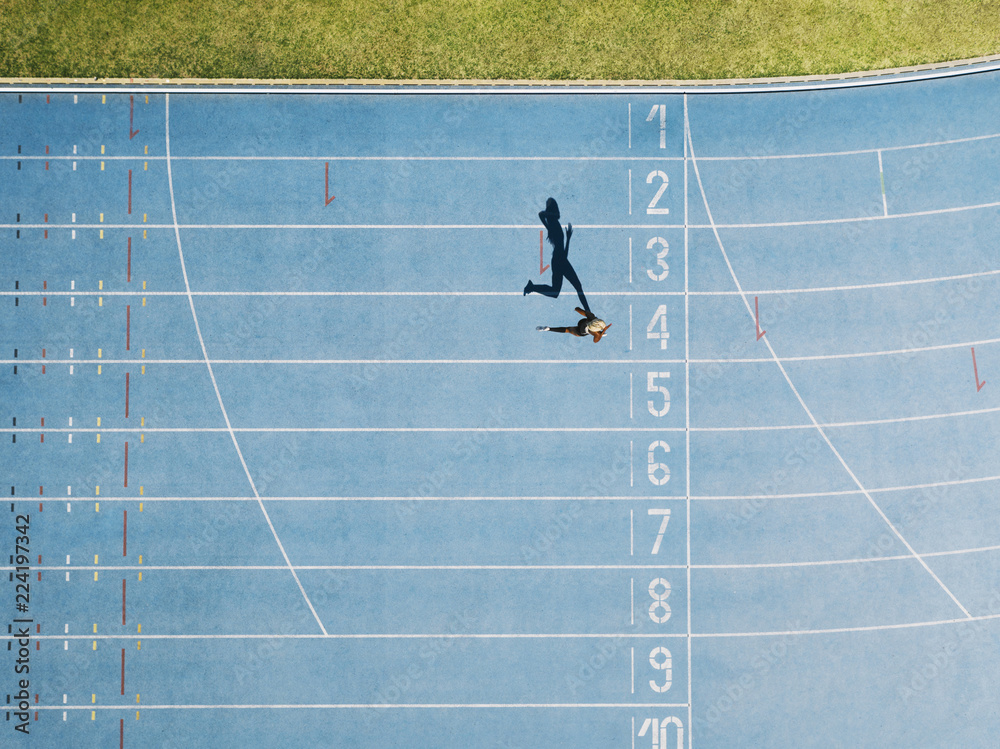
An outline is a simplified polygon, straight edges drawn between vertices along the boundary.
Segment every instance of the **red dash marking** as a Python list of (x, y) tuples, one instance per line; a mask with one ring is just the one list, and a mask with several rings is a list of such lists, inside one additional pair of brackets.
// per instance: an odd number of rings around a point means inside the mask
[(47, 297), (43, 297), (43, 306), (47, 306)]
[(124, 695), (124, 678), (125, 656), (125, 651), (123, 647), (121, 650), (121, 694)]
[(39, 506), (39, 512), (42, 512), (43, 510), (43, 505), (40, 501)]
[(545, 272), (550, 266), (544, 264), (544, 256), (543, 235), (543, 231), (540, 230), (540, 274), (544, 274)]
[(132, 172), (131, 168), (128, 172), (128, 214), (131, 214), (132, 210), (131, 206), (132, 202)]
[(128, 487), (128, 443), (126, 440), (125, 444), (124, 461), (124, 487)]
[(124, 720), (120, 718), (120, 749), (124, 749)]
[[(38, 564), (41, 564), (42, 562), (42, 555), (38, 555)], [(39, 624), (37, 625), (36, 625), (39, 629), (40, 632), (40, 624)]]
[(325, 205), (329, 205), (336, 197), (329, 194), (329, 162), (325, 162)]
[[(40, 641), (36, 641), (36, 651), (39, 651), (40, 649)], [(39, 577), (41, 573), (39, 571)], [(37, 721), (37, 717), (36, 716), (36, 719)], [(36, 715), (37, 716), (37, 712)]]
[(975, 355), (974, 347), (972, 347), (972, 357), (974, 369), (975, 381), (976, 379), (977, 393), (978, 393), (986, 383), (985, 381), (980, 381), (978, 376), (978, 372)]
[(41, 571), (40, 571), (36, 574), (38, 574), (38, 578), (37, 576), (38, 581), (41, 581)]
[(122, 624), (125, 625), (126, 621), (125, 607), (126, 595), (126, 581), (124, 578), (122, 581)]
[(46, 373), (46, 369), (45, 365), (42, 365), (42, 374), (44, 374)]
[(36, 692), (35, 697), (35, 704), (38, 704), (39, 702), (39, 696)]
[(130, 305), (127, 305), (127, 314), (126, 337), (126, 350), (130, 350)]
[(131, 237), (128, 238), (127, 257), (127, 282), (131, 282)]
[(50, 103), (50, 95), (47, 95), (46, 98), (46, 103)]
[(755, 312), (756, 334), (756, 338), (758, 341), (766, 334), (766, 330), (761, 330), (759, 322), (759, 316), (758, 297), (755, 296)]
[[(40, 634), (40, 624), (36, 624), (36, 633)], [(41, 558), (39, 555), (39, 565), (41, 562)]]
[(49, 163), (47, 160), (45, 163), (45, 169), (48, 170), (49, 170)]
[(44, 427), (44, 417), (41, 417), (41, 426)]
[(44, 443), (44, 433), (41, 433), (40, 436), (40, 442), (43, 443)]
[(129, 401), (130, 379), (130, 373), (127, 372), (125, 380), (126, 380), (125, 408), (125, 417), (128, 418), (129, 416)]
[(129, 128), (130, 134), (130, 140), (134, 138), (139, 132), (139, 129), (134, 130), (132, 129), (134, 114), (134, 96), (130, 95), (130, 124)]
[(123, 510), (123, 557), (127, 555), (127, 510)]
[(45, 358), (46, 354), (46, 350), (44, 347), (42, 350), (42, 357)]
[[(46, 222), (47, 224), (48, 218), (48, 213), (44, 214), (44, 222)], [(45, 286), (45, 283), (47, 282), (43, 281), (43, 288), (47, 288)]]
[(44, 231), (44, 238), (47, 239), (48, 237), (48, 233), (47, 229), (45, 230)]
[(35, 711), (34, 714), (34, 720), (37, 721), (38, 719), (38, 711)]

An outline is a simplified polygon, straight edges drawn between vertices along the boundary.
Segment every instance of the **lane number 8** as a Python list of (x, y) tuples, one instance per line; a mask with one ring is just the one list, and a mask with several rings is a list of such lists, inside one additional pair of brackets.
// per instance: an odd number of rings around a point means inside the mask
[[(649, 595), (653, 598), (653, 602), (649, 608), (649, 616), (656, 623), (661, 624), (666, 622), (671, 616), (671, 609), (667, 601), (671, 592), (671, 587), (668, 581), (662, 578), (657, 578), (650, 583), (648, 589)], [(662, 592), (658, 591), (660, 587), (664, 588)], [(658, 613), (661, 609), (663, 613)]]

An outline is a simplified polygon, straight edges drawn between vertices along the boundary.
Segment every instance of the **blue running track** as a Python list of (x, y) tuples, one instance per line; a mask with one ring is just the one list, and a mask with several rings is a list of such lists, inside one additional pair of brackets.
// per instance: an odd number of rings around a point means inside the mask
[[(986, 67), (837, 84), (711, 89), (170, 90), (159, 88), (7, 88), (0, 91), (0, 450), (2, 588), (0, 694), (7, 695), (2, 747), (384, 747), (646, 749), (993, 747), (1000, 732), (1000, 132), (1000, 73)], [(567, 280), (558, 299), (523, 292), (526, 282), (549, 284), (553, 256), (537, 214), (551, 196), (574, 229), (568, 256), (595, 314), (613, 325), (600, 342), (535, 329), (577, 324), (578, 297)]]

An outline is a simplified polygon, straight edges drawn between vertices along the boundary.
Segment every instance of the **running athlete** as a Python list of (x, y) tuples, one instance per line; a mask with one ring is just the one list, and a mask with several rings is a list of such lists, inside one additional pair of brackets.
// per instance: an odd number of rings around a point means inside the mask
[(568, 224), (565, 235), (559, 222), (560, 214), (556, 199), (549, 197), (546, 203), (546, 208), (538, 214), (541, 221), (547, 230), (549, 243), (553, 246), (551, 258), (552, 284), (548, 285), (534, 284), (530, 279), (524, 288), (524, 295), (534, 292), (553, 298), (558, 298), (564, 277), (575, 287), (583, 308), (589, 313), (590, 309), (580, 281), (568, 259), (569, 241), (572, 235), (572, 224)]
[(537, 326), (536, 330), (563, 333), (567, 333), (579, 337), (585, 337), (591, 334), (595, 343), (599, 341), (611, 326), (611, 324), (607, 324), (589, 311), (577, 307), (576, 310), (583, 317), (576, 326), (568, 327), (559, 327)]

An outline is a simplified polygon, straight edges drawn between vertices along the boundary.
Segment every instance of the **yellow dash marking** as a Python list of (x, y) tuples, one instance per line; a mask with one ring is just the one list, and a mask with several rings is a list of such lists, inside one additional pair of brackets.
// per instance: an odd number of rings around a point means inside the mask
[(144, 434), (141, 434), (140, 437), (140, 442), (143, 443), (144, 443)]
[[(144, 154), (148, 154), (148, 146), (147, 144), (144, 148)], [(148, 102), (148, 96), (147, 98), (147, 104)]]
[[(99, 290), (102, 290), (103, 288), (103, 280), (99, 280)], [(103, 214), (102, 215), (103, 217)]]
[[(139, 563), (141, 566), (142, 562), (142, 555), (139, 555)], [(142, 503), (140, 503), (140, 512), (141, 511)]]
[(101, 229), (99, 234), (99, 238), (102, 239), (104, 238), (104, 231), (105, 230)]
[(142, 573), (140, 572), (138, 576), (138, 580), (141, 581), (142, 581)]
[[(101, 365), (98, 365), (98, 374), (100, 375), (102, 372)], [(100, 440), (100, 438), (98, 434), (98, 443)]]
[(144, 223), (147, 222), (147, 215), (148, 214), (144, 213), (143, 221)]
[(147, 230), (143, 230), (143, 238), (146, 239), (147, 237)]
[[(148, 104), (149, 102), (149, 98), (147, 94), (145, 97), (145, 103)], [(148, 149), (148, 146), (147, 147)]]
[[(97, 417), (97, 425), (98, 427), (101, 426), (101, 417)], [(100, 350), (98, 351), (100, 352)], [(100, 353), (99, 354), (100, 357)]]
[(106, 102), (106, 95), (102, 95), (102, 104), (105, 104)]
[(93, 625), (93, 633), (97, 634), (97, 625), (95, 622)]
[(136, 711), (136, 720), (139, 720), (139, 711)]
[[(93, 710), (91, 716), (92, 721), (95, 720), (96, 714), (95, 710), (94, 712)], [(96, 646), (96, 643), (95, 644)], [(96, 650), (96, 647), (95, 648)]]
[(137, 641), (137, 650), (141, 649), (141, 641)]
[(144, 426), (144, 417), (141, 417), (141, 421), (140, 425), (143, 426)]
[[(97, 555), (95, 555), (94, 562), (95, 565), (99, 564), (98, 563), (99, 556)], [(96, 628), (96, 623), (95, 626)], [(96, 632), (96, 629), (95, 630)]]
[(137, 632), (140, 633), (141, 633), (141, 623), (138, 624)]
[(100, 212), (99, 217), (100, 222), (103, 222), (104, 220), (104, 214)]
[(103, 171), (105, 168), (105, 162), (101, 160), (100, 169)]
[(142, 299), (142, 306), (145, 306), (146, 304), (146, 299), (144, 296)]
[(145, 162), (144, 160), (144, 171), (147, 170), (148, 170), (148, 162)]
[(145, 375), (145, 365), (142, 365), (141, 368), (141, 374)]
[(141, 695), (137, 694), (136, 699), (136, 703), (139, 704), (140, 700), (140, 696)]
[[(99, 297), (99, 306), (103, 307), (103, 297)], [(103, 235), (103, 230), (101, 231), (102, 235)]]
[(105, 152), (105, 145), (102, 144), (101, 147), (101, 154), (103, 155)]
[(144, 358), (145, 356), (145, 349), (142, 349), (141, 352), (141, 358)]
[(92, 692), (92, 704), (95, 704), (96, 702), (96, 694), (93, 694)]

